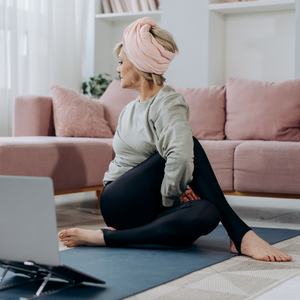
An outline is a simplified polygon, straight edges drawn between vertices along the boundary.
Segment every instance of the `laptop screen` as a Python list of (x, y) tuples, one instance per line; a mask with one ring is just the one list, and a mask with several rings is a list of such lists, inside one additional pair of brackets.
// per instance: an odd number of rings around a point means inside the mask
[(40, 177), (0, 176), (0, 260), (19, 262), (32, 261), (38, 264), (43, 264), (56, 266), (60, 264), (60, 258), (58, 248), (57, 228), (52, 180), (50, 178)]

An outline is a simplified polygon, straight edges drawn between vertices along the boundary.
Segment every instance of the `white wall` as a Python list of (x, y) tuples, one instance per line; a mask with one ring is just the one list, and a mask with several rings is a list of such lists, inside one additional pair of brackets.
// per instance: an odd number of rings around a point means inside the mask
[(226, 38), (225, 47), (225, 80), (231, 77), (246, 78), (248, 79), (268, 81), (282, 81), (294, 78), (295, 66), (295, 11), (270, 12), (250, 13), (227, 15), (225, 21), (225, 34)]
[(197, 87), (206, 86), (208, 83), (207, 73), (208, 74), (208, 46), (209, 31), (208, 22), (208, 0), (191, 0), (187, 1), (177, 0), (162, 0), (161, 6), (162, 10), (161, 27), (172, 33), (179, 48), (179, 55), (175, 57), (165, 75), (168, 84), (184, 87)]
[(89, 1), (88, 4), (88, 11), (87, 28), (87, 32), (85, 50), (85, 58), (82, 75), (83, 75), (83, 78), (87, 79), (90, 77), (94, 76), (94, 63), (95, 43), (95, 17), (96, 11), (100, 9), (99, 8), (98, 5), (101, 3), (98, 0), (96, 3), (98, 4), (97, 6), (95, 5), (95, 1)]

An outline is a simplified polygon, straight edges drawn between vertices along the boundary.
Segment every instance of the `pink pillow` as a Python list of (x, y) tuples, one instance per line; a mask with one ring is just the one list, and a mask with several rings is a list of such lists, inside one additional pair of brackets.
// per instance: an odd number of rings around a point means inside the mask
[(115, 133), (118, 123), (118, 119), (121, 112), (126, 105), (130, 102), (136, 99), (140, 94), (135, 90), (126, 89), (122, 89), (120, 81), (116, 80), (113, 80), (101, 97), (100, 100), (104, 107), (105, 118), (108, 122), (108, 125), (113, 133)]
[(52, 83), (51, 88), (53, 99), (53, 113), (56, 136), (61, 137), (88, 137), (109, 138), (113, 137), (112, 133), (107, 124), (107, 122), (104, 118), (104, 106), (97, 100), (91, 99), (70, 89)]
[(272, 83), (242, 79), (229, 78), (226, 86), (227, 102), (227, 120), (225, 126), (226, 139), (237, 140), (266, 140), (289, 141), (299, 141), (300, 137), (300, 79), (290, 80), (278, 83)]
[(190, 117), (189, 122), (193, 130), (193, 134), (197, 139), (202, 140), (221, 140), (225, 137), (224, 133), (225, 115), (225, 86), (210, 86), (212, 87), (196, 88), (186, 88), (174, 87), (175, 90), (183, 95), (190, 108)]

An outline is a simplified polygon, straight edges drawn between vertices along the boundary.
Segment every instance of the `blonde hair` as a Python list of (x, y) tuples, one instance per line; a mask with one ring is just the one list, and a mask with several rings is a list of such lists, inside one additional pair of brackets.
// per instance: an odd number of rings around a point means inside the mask
[[(172, 35), (167, 31), (163, 29), (159, 28), (152, 28), (151, 27), (150, 32), (159, 44), (160, 44), (167, 50), (173, 53), (179, 53), (178, 47), (177, 46), (174, 40)], [(154, 84), (156, 86), (162, 86), (166, 79), (163, 75), (156, 74), (154, 73), (150, 73), (144, 72), (138, 69), (134, 66), (133, 66), (136, 72), (141, 76), (147, 80), (150, 84)], [(123, 46), (123, 42), (119, 42), (114, 48), (113, 53), (118, 57)]]

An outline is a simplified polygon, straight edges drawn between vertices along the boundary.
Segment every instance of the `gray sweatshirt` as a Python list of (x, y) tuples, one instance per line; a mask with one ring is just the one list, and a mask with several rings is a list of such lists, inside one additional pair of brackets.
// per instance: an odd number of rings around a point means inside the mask
[(166, 161), (164, 178), (161, 186), (162, 204), (168, 208), (177, 204), (180, 197), (187, 188), (187, 186), (191, 181), (194, 167), (193, 160), (193, 147), (192, 130), (188, 122), (189, 118), (189, 107), (181, 94), (175, 92), (173, 88), (169, 86), (165, 86), (153, 97), (143, 102), (140, 102), (140, 97), (130, 103), (124, 108), (119, 117), (118, 124), (113, 141), (113, 146), (116, 156), (109, 166), (109, 170), (105, 173), (103, 181), (104, 186), (109, 181), (113, 181), (123, 174), (144, 161), (157, 151)]

